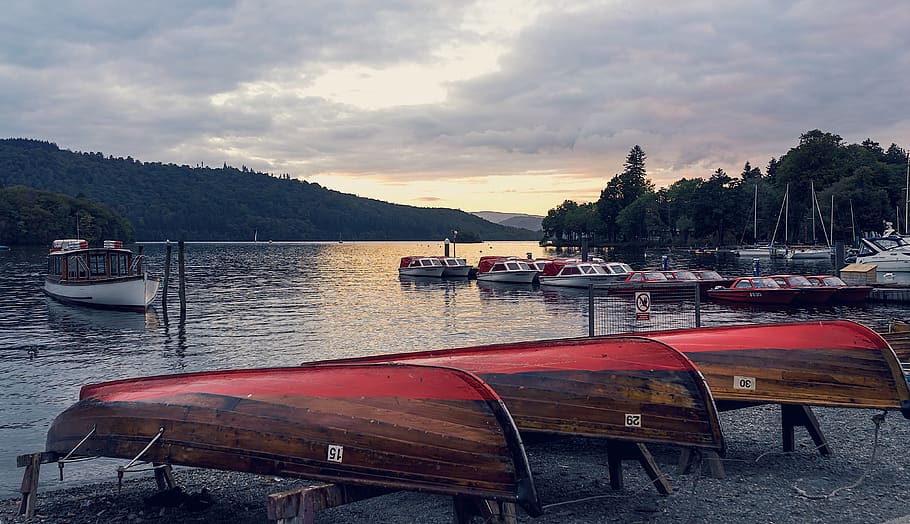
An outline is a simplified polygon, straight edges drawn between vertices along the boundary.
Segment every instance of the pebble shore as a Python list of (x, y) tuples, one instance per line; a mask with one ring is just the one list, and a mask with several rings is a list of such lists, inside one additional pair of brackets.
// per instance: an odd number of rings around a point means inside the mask
[[(905, 516), (910, 514), (910, 423), (897, 412), (889, 412), (877, 431), (873, 418), (880, 411), (825, 408), (813, 409), (834, 454), (822, 457), (805, 430), (796, 428), (796, 452), (781, 453), (780, 412), (778, 406), (763, 406), (720, 414), (728, 449), (724, 462), (726, 479), (710, 478), (707, 463), (684, 475), (677, 471), (679, 449), (668, 446), (648, 446), (675, 491), (669, 496), (659, 495), (637, 462), (625, 462), (623, 490), (610, 490), (605, 443), (594, 439), (566, 438), (527, 444), (527, 452), (545, 515), (532, 519), (519, 508), (518, 522), (546, 524), (653, 523), (855, 523), (910, 522)], [(196, 469), (176, 469), (175, 478), (186, 493), (200, 493), (204, 487), (213, 499), (206, 509), (151, 506), (144, 500), (156, 491), (153, 477), (126, 480), (119, 495), (116, 482), (39, 492), (36, 518), (27, 522), (65, 524), (204, 523), (267, 524), (266, 501), (268, 495), (304, 485), (306, 481)], [(452, 497), (408, 492), (399, 492), (320, 512), (315, 521), (321, 524), (429, 523), (452, 523)], [(27, 521), (17, 514), (19, 500), (5, 500), (0, 507), (0, 524), (22, 523)]]

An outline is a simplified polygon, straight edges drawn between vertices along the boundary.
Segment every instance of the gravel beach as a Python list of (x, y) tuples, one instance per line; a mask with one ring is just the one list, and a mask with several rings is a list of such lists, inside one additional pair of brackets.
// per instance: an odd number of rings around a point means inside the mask
[[(780, 412), (778, 406), (763, 406), (720, 414), (729, 451), (724, 459), (725, 479), (710, 478), (706, 463), (687, 474), (677, 472), (679, 449), (666, 446), (648, 446), (675, 491), (669, 496), (659, 495), (640, 466), (634, 462), (624, 463), (624, 489), (614, 492), (609, 486), (605, 443), (594, 439), (567, 438), (527, 444), (527, 451), (545, 514), (533, 520), (519, 508), (518, 521), (540, 523), (700, 523), (704, 522), (799, 523), (811, 522), (848, 523), (910, 522), (903, 516), (910, 514), (910, 459), (906, 453), (910, 436), (910, 423), (897, 412), (889, 412), (877, 432), (873, 418), (879, 411), (824, 408), (813, 409), (834, 454), (821, 457), (804, 428), (796, 428), (796, 452), (781, 453)], [(265, 523), (267, 495), (307, 484), (299, 480), (193, 469), (177, 469), (176, 480), (186, 493), (198, 493), (205, 489), (211, 494), (211, 503), (206, 509), (151, 506), (144, 500), (156, 491), (153, 477), (126, 480), (119, 495), (114, 471), (114, 482), (39, 493), (36, 518), (31, 521), (67, 524), (167, 522), (206, 523)], [(320, 512), (317, 523), (452, 523), (452, 497), (404, 492), (399, 492)], [(18, 500), (5, 500), (0, 508), (0, 524), (26, 521), (17, 515)], [(49, 465), (42, 475), (55, 475), (57, 469)]]

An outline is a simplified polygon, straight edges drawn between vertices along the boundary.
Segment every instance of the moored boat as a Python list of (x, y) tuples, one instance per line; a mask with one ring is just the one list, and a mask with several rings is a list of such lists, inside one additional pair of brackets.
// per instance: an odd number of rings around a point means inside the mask
[(864, 302), (872, 292), (872, 286), (862, 285), (848, 285), (839, 277), (832, 275), (810, 275), (805, 278), (814, 286), (835, 288), (836, 292), (830, 301), (836, 303), (857, 303)]
[(525, 283), (523, 284), (533, 283), (541, 272), (524, 260), (514, 257), (485, 256), (480, 258), (478, 263), (477, 280), (491, 282)]
[(441, 277), (467, 277), (473, 267), (467, 264), (466, 258), (442, 256), (438, 258), (444, 267)]
[(773, 279), (766, 277), (739, 277), (728, 287), (714, 287), (706, 291), (709, 298), (722, 301), (764, 305), (786, 305), (791, 304), (799, 293), (798, 290), (781, 288)]
[[(551, 259), (543, 262), (539, 280), (541, 285), (585, 288), (589, 286), (618, 281), (624, 278), (624, 274), (610, 272), (604, 263), (597, 261), (583, 261), (576, 259)], [(536, 267), (541, 268), (541, 264)]]
[(385, 355), (303, 363), (304, 367), (346, 364), (381, 363), (393, 362), (458, 368), (477, 375), (501, 396), (521, 432), (585, 436), (628, 441), (653, 442), (711, 449), (723, 453), (724, 442), (710, 392), (698, 370), (680, 353), (667, 345), (633, 337), (548, 340)]
[(405, 256), (400, 259), (400, 264), (398, 270), (400, 276), (419, 277), (442, 277), (445, 267), (438, 257), (430, 256)]
[(794, 298), (794, 303), (812, 305), (819, 305), (828, 303), (833, 299), (837, 292), (836, 288), (830, 287), (824, 287), (813, 285), (805, 276), (788, 274), (781, 274), (768, 277), (776, 281), (780, 287), (787, 289), (796, 289), (800, 293)]
[(47, 451), (61, 455), (98, 456), (388, 488), (467, 496), (520, 503), (532, 517), (542, 513), (520, 436), (502, 400), (479, 378), (463, 371), (438, 366), (380, 365), (277, 368), (216, 371), (123, 380), (82, 387), (79, 401), (56, 417), (47, 435)]
[(643, 333), (646, 338), (661, 341), (686, 354), (704, 375), (719, 406), (722, 402), (771, 403), (885, 409), (899, 409), (905, 417), (910, 418), (910, 393), (908, 385), (894, 352), (885, 340), (871, 329), (850, 320), (824, 321), (700, 328)]
[(159, 287), (159, 278), (148, 276), (143, 267), (143, 257), (124, 247), (120, 241), (105, 240), (102, 247), (89, 247), (87, 241), (82, 239), (63, 239), (54, 241), (47, 258), (47, 271), (43, 291), (49, 296), (62, 302), (102, 308), (145, 311), (156, 295)]

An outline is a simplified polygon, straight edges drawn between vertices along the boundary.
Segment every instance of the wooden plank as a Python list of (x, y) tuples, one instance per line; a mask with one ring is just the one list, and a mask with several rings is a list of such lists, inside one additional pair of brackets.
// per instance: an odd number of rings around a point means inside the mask
[(473, 524), (475, 516), (481, 518), (485, 524), (517, 524), (517, 517), (514, 503), (503, 502), (464, 496), (453, 496), (454, 524)]
[(33, 457), (37, 454), (39, 457), (39, 462), (42, 464), (57, 462), (61, 456), (61, 455), (55, 452), (39, 452), (41, 453), (36, 453), (20, 455), (17, 456), (17, 467), (26, 467), (32, 464)]
[(268, 495), (267, 504), (267, 514), (269, 519), (288, 524), (293, 523), (310, 524), (314, 522), (315, 514), (319, 511), (370, 498), (390, 493), (392, 490), (337, 484), (317, 484)]
[(798, 405), (787, 405), (781, 404), (781, 412), (783, 447), (783, 451), (787, 452), (791, 452), (795, 450), (795, 440), (794, 427), (801, 426), (806, 428), (814, 442), (820, 454), (826, 456), (831, 454), (831, 449), (826, 439), (821, 431), (817, 420), (814, 414), (808, 406)]
[(35, 516), (35, 507), (40, 471), (40, 466), (42, 458), (42, 453), (36, 453), (31, 455), (30, 461), (24, 473), (20, 491), (22, 495), (18, 512), (18, 514), (24, 515), (27, 520)]
[(608, 461), (611, 489), (618, 490), (623, 489), (622, 461), (627, 460), (634, 460), (638, 461), (660, 494), (668, 495), (672, 493), (672, 489), (666, 478), (661, 472), (656, 462), (650, 453), (645, 444), (610, 440), (607, 445)]

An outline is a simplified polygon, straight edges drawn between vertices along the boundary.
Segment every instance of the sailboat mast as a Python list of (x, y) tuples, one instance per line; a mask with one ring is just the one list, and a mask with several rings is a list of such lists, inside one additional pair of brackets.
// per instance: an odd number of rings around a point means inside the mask
[(910, 229), (908, 222), (908, 211), (910, 211), (910, 151), (908, 151), (907, 158), (907, 170), (905, 192), (906, 190), (905, 199), (905, 222), (904, 233), (907, 234)]
[(757, 181), (754, 188), (753, 211), (753, 243), (757, 244), (758, 237), (757, 236)]

